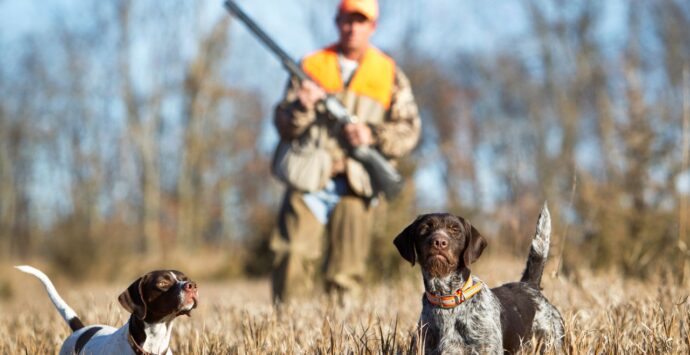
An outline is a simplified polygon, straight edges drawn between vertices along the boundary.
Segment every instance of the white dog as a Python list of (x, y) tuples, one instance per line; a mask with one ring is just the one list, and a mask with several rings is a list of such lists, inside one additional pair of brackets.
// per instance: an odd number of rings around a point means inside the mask
[(84, 326), (76, 314), (59, 295), (49, 278), (41, 271), (30, 266), (16, 266), (21, 271), (34, 275), (42, 282), (51, 300), (61, 315), (69, 325), (73, 332), (64, 342), (59, 355), (84, 354), (138, 355), (161, 354), (172, 355), (169, 345), (172, 329), (172, 322), (178, 316), (184, 314), (188, 315), (197, 305), (197, 285), (182, 273), (174, 270), (160, 270), (149, 272), (132, 283), (118, 298), (122, 306), (132, 314), (128, 322), (119, 329), (105, 325)]

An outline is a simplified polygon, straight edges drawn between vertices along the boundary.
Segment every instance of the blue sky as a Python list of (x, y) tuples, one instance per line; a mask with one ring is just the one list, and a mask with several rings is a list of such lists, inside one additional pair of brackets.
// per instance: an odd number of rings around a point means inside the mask
[[(382, 12), (378, 30), (373, 39), (374, 44), (386, 50), (394, 50), (413, 27), (412, 47), (438, 59), (452, 61), (459, 51), (487, 52), (511, 46), (528, 56), (533, 47), (525, 33), (528, 29), (523, 5), (516, 1), (495, 0), (473, 1), (442, 0), (410, 1), (382, 0)], [(335, 40), (336, 34), (333, 22), (337, 1), (297, 0), (237, 0), (238, 4), (251, 16), (295, 59)], [(228, 60), (234, 64), (227, 76), (234, 86), (260, 95), (266, 112), (271, 113), (270, 107), (280, 98), (287, 75), (279, 63), (237, 20), (231, 24), (231, 40), (234, 50)], [(58, 19), (77, 25), (88, 18), (87, 10), (76, 1), (60, 0), (0, 0), (0, 48), (19, 44), (27, 34), (49, 32), (52, 22)], [(603, 20), (599, 27), (598, 40), (609, 43), (612, 52), (621, 45), (626, 13), (625, 1), (620, 0), (608, 0), (603, 7)], [(417, 171), (416, 177), (421, 203), (437, 205), (444, 197), (433, 186), (439, 185), (442, 177), (440, 171), (431, 167)], [(203, 15), (209, 25), (220, 16), (229, 16), (222, 7), (222, 0), (204, 1)], [(267, 125), (259, 147), (269, 155), (277, 138), (268, 118), (263, 118)], [(491, 181), (490, 167), (480, 168), (480, 175), (483, 181)], [(563, 7), (551, 11), (567, 11), (567, 2)], [(583, 159), (587, 159), (587, 151), (582, 151)], [(186, 50), (183, 43), (180, 50)]]

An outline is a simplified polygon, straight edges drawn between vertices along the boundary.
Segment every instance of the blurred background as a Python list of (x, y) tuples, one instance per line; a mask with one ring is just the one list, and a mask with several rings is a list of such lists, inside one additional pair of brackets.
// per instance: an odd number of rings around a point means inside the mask
[[(271, 269), (267, 243), (284, 188), (270, 175), (269, 162), (278, 137), (272, 123), (272, 107), (281, 97), (288, 77), (276, 59), (237, 21), (224, 11), (221, 0), (188, 1), (0, 0), (0, 265), (29, 261), (75, 279), (119, 278), (124, 270), (174, 265), (197, 278), (262, 277)], [(525, 257), (540, 207), (547, 200), (554, 219), (552, 255), (557, 273), (574, 276), (579, 268), (617, 270), (627, 276), (644, 277), (664, 271), (685, 279), (688, 269), (690, 173), (688, 168), (690, 105), (690, 3), (686, 0), (516, 0), (512, 1), (380, 0), (381, 16), (373, 42), (396, 59), (411, 81), (423, 118), (423, 138), (412, 156), (402, 162), (407, 184), (403, 194), (380, 211), (372, 256), (372, 277), (380, 279), (398, 276), (403, 264), (392, 244), (392, 238), (420, 212), (448, 211), (466, 216), (490, 239), (489, 254)], [(336, 40), (334, 21), (338, 0), (236, 0), (295, 59)]]

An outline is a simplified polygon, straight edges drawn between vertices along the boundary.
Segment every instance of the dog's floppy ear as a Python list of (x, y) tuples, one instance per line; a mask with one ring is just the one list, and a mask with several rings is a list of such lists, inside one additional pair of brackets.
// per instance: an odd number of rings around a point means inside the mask
[(142, 320), (145, 318), (147, 312), (147, 308), (142, 289), (144, 283), (148, 278), (148, 274), (137, 279), (123, 292), (119, 295), (118, 300), (123, 307), (129, 312)]
[(461, 217), (459, 217), (464, 223), (465, 230), (467, 234), (466, 242), (466, 246), (463, 255), (463, 259), (466, 267), (475, 262), (481, 255), (483, 251), (487, 245), (487, 241), (479, 232), (479, 231), (466, 220)]
[(401, 256), (408, 261), (414, 266), (415, 264), (416, 258), (414, 242), (415, 232), (416, 234), (417, 225), (421, 219), (422, 216), (419, 216), (409, 225), (394, 239), (394, 243), (398, 250)]

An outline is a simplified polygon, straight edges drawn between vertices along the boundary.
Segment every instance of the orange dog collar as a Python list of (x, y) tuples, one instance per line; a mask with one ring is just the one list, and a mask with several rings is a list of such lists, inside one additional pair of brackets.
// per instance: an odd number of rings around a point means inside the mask
[(470, 276), (464, 286), (453, 294), (449, 295), (435, 295), (429, 292), (425, 292), (427, 300), (433, 305), (444, 309), (453, 308), (463, 303), (479, 292), (483, 286), (481, 282), (474, 284), (471, 276)]

